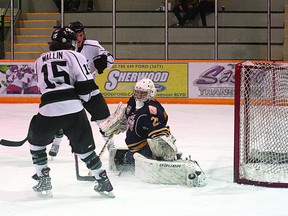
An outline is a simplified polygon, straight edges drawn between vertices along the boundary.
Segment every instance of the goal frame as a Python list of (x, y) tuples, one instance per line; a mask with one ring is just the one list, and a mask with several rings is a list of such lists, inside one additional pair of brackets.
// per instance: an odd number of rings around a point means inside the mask
[[(250, 100), (250, 96), (248, 91), (245, 87), (244, 95), (244, 99), (241, 100), (241, 73), (240, 73), (243, 67), (243, 63), (245, 63), (245, 61), (235, 64), (235, 84), (234, 107), (234, 182), (241, 184), (245, 184), (252, 185), (268, 187), (281, 188), (288, 188), (288, 183), (273, 182), (255, 181), (240, 177), (240, 143), (240, 126), (241, 122), (240, 117), (240, 111), (241, 102), (244, 107), (244, 116), (243, 121), (247, 123), (249, 120), (249, 116), (248, 101)], [(251, 78), (245, 76), (245, 80), (244, 81), (246, 86), (250, 85), (249, 80), (250, 82)], [(246, 130), (244, 136), (244, 142), (250, 142), (245, 138), (249, 136), (249, 130)], [(247, 144), (245, 143), (244, 153), (249, 151), (249, 143)], [(272, 87), (274, 90), (275, 86), (274, 79), (273, 80)], [(250, 156), (246, 153), (244, 157), (248, 157)], [(272, 101), (273, 104), (278, 102), (276, 101)], [(273, 64), (275, 62), (265, 62)]]

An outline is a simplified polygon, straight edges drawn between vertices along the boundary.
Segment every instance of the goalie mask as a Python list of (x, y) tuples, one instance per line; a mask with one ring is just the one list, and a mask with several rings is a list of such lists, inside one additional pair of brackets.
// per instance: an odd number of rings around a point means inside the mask
[(51, 36), (51, 42), (47, 43), (49, 44), (49, 48), (51, 51), (64, 50), (75, 50), (77, 47), (76, 36), (75, 32), (68, 27), (64, 27), (62, 28), (61, 28), (54, 30)]
[(145, 78), (140, 80), (136, 83), (136, 84), (134, 88), (133, 96), (136, 102), (136, 109), (143, 107), (145, 101), (146, 102), (148, 100), (154, 99), (156, 96), (157, 89), (156, 89), (152, 80), (147, 78)]

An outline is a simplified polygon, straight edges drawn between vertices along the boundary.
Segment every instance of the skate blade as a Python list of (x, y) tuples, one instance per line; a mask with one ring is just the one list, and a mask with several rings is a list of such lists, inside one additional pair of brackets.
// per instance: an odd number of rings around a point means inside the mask
[(115, 198), (115, 196), (113, 192), (111, 191), (109, 192), (106, 191), (102, 192), (96, 192), (103, 197), (110, 198)]
[(52, 198), (53, 196), (52, 191), (50, 190), (45, 191), (37, 192), (38, 196), (45, 199)]

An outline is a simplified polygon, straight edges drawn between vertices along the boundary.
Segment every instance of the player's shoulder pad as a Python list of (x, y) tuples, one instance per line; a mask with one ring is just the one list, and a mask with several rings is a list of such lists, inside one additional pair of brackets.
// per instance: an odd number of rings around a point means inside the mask
[(148, 110), (148, 112), (152, 115), (157, 115), (159, 110), (160, 110), (162, 106), (161, 105), (158, 101), (152, 100), (149, 101), (148, 100), (146, 106)]
[(153, 115), (157, 115), (158, 111), (158, 108), (157, 107), (152, 105), (148, 105), (148, 109), (150, 114)]
[(94, 40), (87, 40), (87, 38), (84, 42), (84, 45), (86, 45), (90, 46), (88, 45), (93, 46), (100, 46), (100, 43), (98, 41)]
[(63, 50), (66, 52), (64, 52), (66, 56), (68, 56), (73, 59), (73, 57), (81, 61), (83, 61), (87, 62), (86, 58), (83, 54), (73, 50)]

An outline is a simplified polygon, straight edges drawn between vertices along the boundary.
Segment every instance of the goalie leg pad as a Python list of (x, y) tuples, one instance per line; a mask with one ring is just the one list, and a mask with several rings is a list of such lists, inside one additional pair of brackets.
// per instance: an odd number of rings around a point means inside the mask
[(135, 165), (135, 176), (141, 180), (148, 183), (158, 184), (181, 185), (187, 185), (193, 187), (203, 186), (203, 183), (205, 179), (205, 174), (200, 169), (197, 164), (193, 161), (189, 160), (165, 161), (160, 161), (148, 159), (138, 153), (134, 153)]
[(202, 170), (197, 161), (187, 160), (186, 166), (187, 174), (186, 184), (189, 186), (196, 187), (200, 187), (205, 185), (206, 183), (205, 181), (206, 177), (205, 173)]
[(172, 161), (176, 159), (177, 149), (176, 145), (175, 144), (176, 139), (175, 138), (171, 133), (169, 136), (164, 136), (166, 135), (159, 136), (152, 139), (147, 139), (147, 141), (152, 152), (156, 157), (161, 158), (162, 158), (167, 161)]
[(134, 170), (134, 166), (131, 164), (127, 164), (127, 162), (125, 160), (126, 153), (130, 151), (126, 148), (113, 148), (109, 150), (109, 170), (114, 171), (124, 171), (132, 169)]

